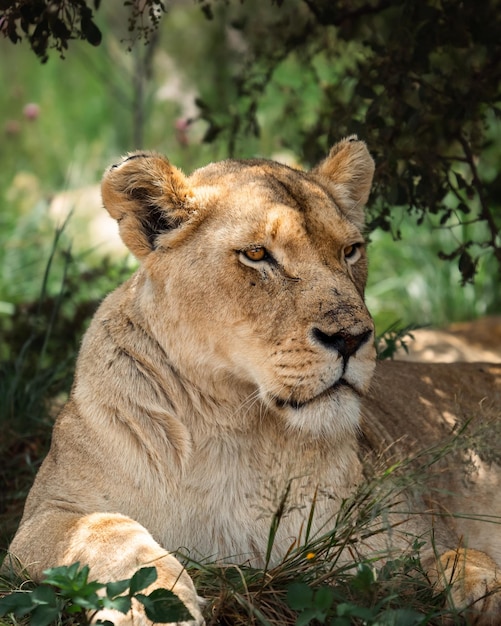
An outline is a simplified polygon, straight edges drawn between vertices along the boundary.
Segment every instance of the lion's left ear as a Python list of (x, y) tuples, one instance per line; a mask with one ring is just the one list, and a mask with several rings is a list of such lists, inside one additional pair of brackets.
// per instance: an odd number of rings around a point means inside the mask
[(101, 188), (103, 202), (110, 215), (118, 221), (121, 238), (132, 253), (141, 260), (157, 247), (162, 235), (182, 227), (190, 218), (192, 211), (189, 201), (192, 194), (186, 179), (182, 172), (176, 168), (164, 157), (158, 154), (149, 152), (130, 153), (122, 162), (109, 168), (103, 178)]
[(335, 144), (326, 158), (312, 170), (312, 174), (328, 187), (336, 202), (350, 220), (362, 229), (365, 222), (363, 207), (368, 200), (375, 167), (372, 159), (364, 142), (359, 140), (355, 134)]

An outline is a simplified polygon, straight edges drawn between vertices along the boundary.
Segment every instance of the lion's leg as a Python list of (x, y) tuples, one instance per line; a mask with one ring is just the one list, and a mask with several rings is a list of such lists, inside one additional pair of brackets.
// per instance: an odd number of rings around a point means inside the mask
[(462, 615), (467, 617), (468, 622), (477, 626), (492, 626), (500, 624), (501, 616), (501, 574), (495, 562), (486, 554), (476, 550), (462, 549), (450, 550), (444, 553), (438, 558), (428, 559), (423, 564), (431, 581), (436, 585), (437, 589), (446, 591), (449, 606), (461, 610)]
[[(10, 547), (10, 552), (35, 580), (40, 580), (45, 569), (61, 565), (68, 565), (78, 561), (82, 565), (89, 565), (90, 577), (101, 582), (115, 581), (129, 578), (141, 567), (156, 566), (158, 579), (146, 593), (155, 588), (166, 588), (172, 590), (184, 603), (195, 620), (188, 622), (195, 626), (203, 623), (198, 598), (192, 581), (179, 561), (160, 546), (143, 526), (129, 518), (119, 514), (97, 513), (81, 516), (61, 511), (47, 511), (23, 521)], [(96, 619), (111, 619), (115, 624), (141, 626), (149, 623), (138, 604), (134, 604), (133, 613), (126, 616), (119, 613), (98, 614)]]

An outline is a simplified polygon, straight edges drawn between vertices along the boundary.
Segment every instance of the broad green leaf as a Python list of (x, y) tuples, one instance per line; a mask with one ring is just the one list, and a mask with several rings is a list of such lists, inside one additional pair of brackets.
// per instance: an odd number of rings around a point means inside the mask
[(355, 617), (363, 620), (369, 623), (374, 619), (375, 615), (375, 610), (366, 607), (362, 607), (349, 603), (344, 603), (337, 606), (337, 612), (338, 616), (343, 617), (347, 616), (351, 617)]
[(106, 597), (102, 599), (102, 603), (104, 608), (113, 609), (125, 614), (131, 609), (131, 598), (128, 596), (120, 596), (112, 598)]
[(84, 595), (76, 594), (71, 597), (71, 602), (73, 608), (74, 606), (77, 610), (76, 612), (81, 609), (96, 609), (100, 608), (101, 600), (97, 594), (93, 593), (92, 594)]
[(184, 604), (172, 591), (165, 589), (155, 589), (152, 593), (147, 596), (139, 593), (135, 596), (144, 606), (147, 617), (154, 622), (165, 623), (181, 621), (186, 621), (194, 618)]
[(356, 574), (353, 578), (351, 582), (353, 586), (357, 589), (361, 591), (369, 591), (371, 587), (375, 580), (375, 576), (374, 571), (371, 567), (364, 563), (358, 565)]
[(80, 562), (76, 562), (69, 566), (60, 566), (48, 569), (43, 572), (44, 576), (43, 582), (65, 590), (69, 590), (74, 588), (74, 583), (77, 579), (80, 584), (87, 581), (89, 570), (88, 566), (84, 566), (80, 571)]
[(130, 581), (130, 588), (129, 595), (133, 596), (139, 591), (144, 589), (156, 581), (157, 577), (157, 572), (155, 567), (145, 567), (137, 571), (132, 577)]
[(351, 626), (351, 620), (347, 618), (343, 617), (335, 617), (331, 623), (331, 626)]
[(113, 598), (120, 595), (126, 591), (130, 586), (131, 580), (129, 579), (119, 581), (111, 582), (106, 585), (106, 591), (108, 598)]
[(400, 608), (402, 609), (389, 610), (380, 615), (376, 623), (375, 621), (373, 626), (418, 626), (426, 623), (427, 618), (414, 610), (409, 608)]
[(296, 626), (306, 626), (314, 620), (321, 623), (325, 623), (326, 614), (321, 611), (315, 608), (308, 608), (303, 611), (298, 617), (296, 622)]
[(332, 606), (334, 598), (333, 593), (331, 589), (327, 587), (321, 587), (315, 592), (314, 597), (314, 606), (323, 611), (328, 612)]
[(29, 613), (35, 606), (32, 601), (30, 592), (16, 591), (0, 598), (0, 618), (9, 613), (13, 613), (17, 617), (22, 617)]
[(290, 608), (298, 611), (312, 606), (313, 602), (313, 592), (305, 583), (293, 583), (288, 587), (287, 594), (287, 603)]
[(60, 614), (60, 610), (57, 606), (45, 605), (38, 605), (34, 610), (31, 615), (30, 620), (30, 626), (47, 626), (56, 620)]
[(56, 605), (56, 594), (55, 590), (51, 587), (44, 584), (37, 587), (31, 593), (31, 599), (33, 604), (42, 605), (46, 605), (48, 604), (54, 606)]

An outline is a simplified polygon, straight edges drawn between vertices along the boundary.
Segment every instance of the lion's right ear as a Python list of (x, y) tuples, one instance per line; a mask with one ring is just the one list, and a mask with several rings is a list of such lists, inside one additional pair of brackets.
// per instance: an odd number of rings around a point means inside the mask
[(159, 235), (179, 227), (190, 218), (189, 201), (191, 194), (185, 176), (164, 157), (154, 153), (131, 153), (120, 163), (111, 167), (106, 171), (102, 181), (101, 190), (104, 205), (112, 217), (117, 220), (121, 237), (125, 244), (140, 261), (156, 247)]
[(331, 149), (328, 156), (312, 170), (312, 174), (326, 184), (338, 205), (351, 221), (363, 230), (365, 218), (363, 207), (368, 200), (375, 167), (374, 162), (364, 142), (359, 140), (355, 134), (336, 143)]

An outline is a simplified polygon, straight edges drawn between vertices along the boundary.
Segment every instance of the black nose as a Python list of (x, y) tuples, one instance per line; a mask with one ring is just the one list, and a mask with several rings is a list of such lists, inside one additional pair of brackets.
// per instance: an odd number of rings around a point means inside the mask
[(372, 330), (367, 330), (361, 333), (353, 334), (346, 330), (342, 330), (332, 334), (327, 334), (317, 328), (313, 328), (312, 333), (316, 341), (317, 341), (325, 347), (329, 349), (336, 350), (342, 357), (345, 361), (357, 352), (362, 345), (368, 341), (372, 334)]

